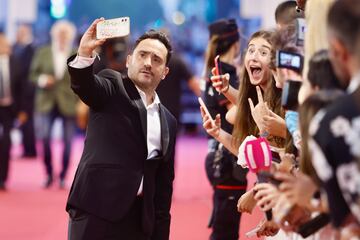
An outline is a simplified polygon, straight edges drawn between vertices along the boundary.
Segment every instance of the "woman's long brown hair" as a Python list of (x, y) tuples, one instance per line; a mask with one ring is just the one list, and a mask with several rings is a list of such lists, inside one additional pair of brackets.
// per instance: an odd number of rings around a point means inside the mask
[[(248, 98), (251, 98), (255, 106), (258, 102), (256, 90), (256, 85), (251, 84), (248, 72), (246, 70), (245, 66), (243, 66), (240, 74), (240, 82), (236, 117), (232, 137), (234, 146), (238, 147), (241, 143), (248, 135), (252, 135), (257, 136), (259, 133), (258, 127), (253, 119), (248, 101)], [(268, 104), (269, 108), (275, 113), (282, 117), (284, 116), (284, 112), (281, 107), (281, 89), (276, 88), (275, 81), (272, 75), (272, 76), (268, 81), (266, 89), (267, 89), (264, 95), (264, 99)], [(258, 38), (262, 38), (266, 40), (270, 45), (272, 44), (271, 39), (272, 41), (273, 32), (267, 31), (258, 31), (253, 34), (250, 39), (249, 42), (254, 39)], [(277, 146), (283, 145), (284, 139), (277, 137), (271, 140), (275, 140)], [(271, 55), (273, 55), (275, 51), (271, 50)]]

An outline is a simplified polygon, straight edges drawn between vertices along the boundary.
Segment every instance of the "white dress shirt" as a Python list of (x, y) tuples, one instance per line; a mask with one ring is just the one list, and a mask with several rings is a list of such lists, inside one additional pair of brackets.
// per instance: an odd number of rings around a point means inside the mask
[[(157, 156), (160, 151), (161, 153), (161, 129), (159, 109), (160, 100), (158, 96), (155, 91), (155, 96), (152, 103), (148, 105), (146, 99), (146, 94), (135, 85), (137, 89), (145, 107), (147, 111), (147, 144), (148, 154), (147, 159), (149, 159)], [(96, 57), (88, 58), (77, 55), (74, 60), (69, 63), (69, 66), (80, 69), (85, 68), (89, 66), (94, 62)], [(143, 176), (138, 190), (137, 195), (141, 195), (143, 191)]]
[(2, 97), (1, 95), (0, 98), (0, 106), (10, 106), (12, 102), (11, 88), (10, 84), (10, 72), (9, 68), (10, 68), (9, 60), (9, 56), (7, 55), (0, 55), (0, 71), (1, 77), (0, 81), (2, 81), (0, 84), (1, 89), (0, 89)]

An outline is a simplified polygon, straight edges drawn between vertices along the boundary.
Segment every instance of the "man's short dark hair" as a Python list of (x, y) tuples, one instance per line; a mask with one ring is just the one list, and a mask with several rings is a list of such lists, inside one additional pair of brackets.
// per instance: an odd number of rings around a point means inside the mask
[(301, 12), (298, 12), (296, 9), (297, 4), (296, 1), (285, 1), (287, 2), (280, 3), (277, 7), (275, 11), (275, 17), (276, 23), (284, 24), (286, 25), (291, 23), (297, 18), (304, 18), (304, 14), (301, 10)]
[(165, 33), (151, 29), (152, 30), (150, 30), (146, 32), (137, 39), (134, 46), (134, 50), (137, 47), (140, 42), (146, 39), (155, 39), (159, 41), (164, 44), (167, 49), (166, 65), (168, 65), (169, 62), (172, 54), (172, 47), (170, 41), (168, 37)]
[(359, 60), (360, 58), (360, 0), (337, 0), (332, 6), (329, 11), (327, 22), (330, 29), (343, 44), (346, 48), (351, 54), (359, 56)]

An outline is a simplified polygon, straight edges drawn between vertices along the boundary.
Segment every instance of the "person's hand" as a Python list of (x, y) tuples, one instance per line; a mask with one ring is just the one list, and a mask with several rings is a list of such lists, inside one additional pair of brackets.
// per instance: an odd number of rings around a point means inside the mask
[(281, 162), (277, 165), (277, 169), (276, 170), (280, 172), (290, 173), (294, 166), (295, 162), (295, 156), (296, 155), (283, 152), (279, 152), (280, 158), (281, 158)]
[(340, 240), (351, 240), (355, 239), (356, 240), (360, 239), (360, 226), (359, 224), (353, 216), (354, 215), (349, 215), (345, 221), (346, 223), (341, 227), (340, 234)]
[(256, 200), (254, 198), (253, 188), (245, 193), (239, 198), (237, 206), (238, 212), (245, 212), (251, 214), (256, 204)]
[(269, 115), (265, 115), (264, 114), (263, 119), (264, 130), (270, 134), (274, 136), (282, 137), (285, 138), (286, 136), (286, 124), (285, 120), (270, 110), (268, 110)]
[(93, 22), (83, 35), (80, 42), (78, 50), (78, 55), (84, 57), (92, 57), (93, 53), (93, 52), (97, 47), (102, 45), (106, 40), (104, 39), (99, 39), (101, 40), (96, 39), (96, 26), (100, 21), (104, 21), (105, 20), (104, 18), (100, 18), (93, 21)]
[(279, 189), (286, 197), (292, 204), (296, 204), (302, 207), (308, 207), (312, 198), (314, 194), (318, 188), (311, 178), (299, 171), (298, 171), (293, 175), (289, 173), (281, 172), (275, 173), (274, 177), (283, 182), (279, 185)]
[(265, 219), (263, 219), (259, 224), (260, 228), (257, 232), (257, 237), (266, 236), (275, 236), (278, 232), (280, 228), (279, 227), (273, 220), (269, 221)]
[(221, 123), (220, 114), (217, 114), (214, 121), (211, 118), (211, 116), (208, 116), (202, 106), (200, 106), (200, 110), (203, 122), (203, 127), (209, 135), (215, 138), (217, 138), (218, 137), (220, 133), (220, 129)]
[(230, 77), (231, 76), (227, 73), (223, 75), (216, 75), (216, 68), (213, 68), (211, 72), (212, 72), (212, 74), (211, 78), (210, 78), (212, 82), (212, 86), (220, 93), (226, 93), (228, 90), (230, 86), (229, 83)]
[(28, 115), (25, 111), (21, 111), (17, 114), (17, 118), (16, 119), (19, 124), (19, 125), (23, 125), (28, 119)]
[(255, 193), (254, 198), (257, 202), (257, 206), (259, 206), (261, 210), (265, 212), (271, 209), (275, 206), (278, 199), (280, 195), (280, 193), (276, 187), (273, 184), (269, 183), (259, 183), (255, 185), (254, 189)]
[(291, 209), (289, 213), (281, 220), (279, 225), (281, 229), (285, 231), (296, 232), (299, 227), (311, 219), (311, 212), (304, 208), (297, 205), (296, 205), (291, 208)]
[(255, 107), (251, 98), (248, 98), (248, 101), (250, 106), (251, 114), (260, 131), (260, 134), (264, 133), (265, 131), (264, 121), (263, 120), (264, 116), (269, 115), (269, 110), (266, 102), (264, 102), (260, 87), (256, 85), (256, 89), (258, 98), (258, 103)]

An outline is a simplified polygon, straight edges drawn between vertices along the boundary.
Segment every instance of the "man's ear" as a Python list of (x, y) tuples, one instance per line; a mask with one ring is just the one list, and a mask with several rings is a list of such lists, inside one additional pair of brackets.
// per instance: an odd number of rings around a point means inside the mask
[(169, 71), (169, 67), (166, 67), (163, 74), (161, 78), (161, 80), (165, 79), (166, 75), (168, 74), (170, 70)]
[(131, 60), (131, 55), (127, 55), (126, 62), (126, 68), (128, 68), (129, 64), (129, 63)]
[(330, 43), (332, 47), (332, 53), (333, 53), (335, 58), (343, 62), (347, 62), (350, 56), (345, 46), (340, 40), (336, 38), (332, 38), (331, 40), (330, 38)]

